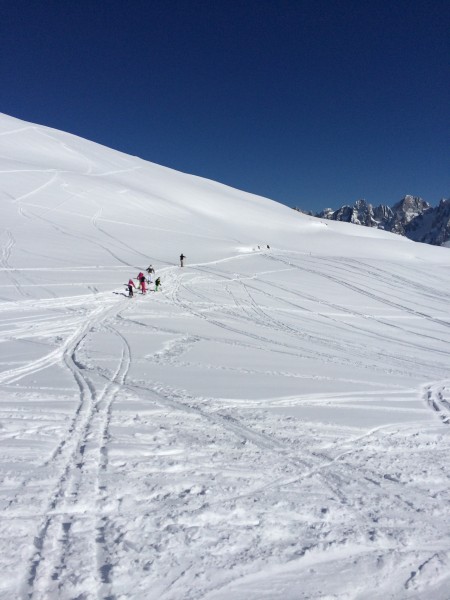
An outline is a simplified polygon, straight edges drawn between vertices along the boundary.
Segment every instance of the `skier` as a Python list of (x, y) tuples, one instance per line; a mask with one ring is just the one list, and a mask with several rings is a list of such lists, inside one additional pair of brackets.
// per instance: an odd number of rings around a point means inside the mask
[(181, 252), (180, 259), (180, 267), (183, 267), (184, 265), (184, 259), (186, 258), (184, 254), (182, 253)]
[(142, 294), (146, 294), (147, 289), (146, 288), (146, 279), (145, 275), (142, 274), (144, 273), (140, 273), (140, 274), (138, 277), (140, 282), (140, 286), (142, 291)]
[(161, 284), (160, 277), (158, 277), (155, 281), (155, 290), (153, 291), (157, 292), (158, 291)]
[(149, 275), (154, 274), (155, 274), (155, 270), (152, 265), (149, 265), (149, 266), (146, 270)]
[(133, 280), (131, 279), (130, 278), (128, 284), (126, 284), (127, 290), (128, 288), (129, 295), (128, 297), (132, 298), (133, 296), (133, 288), (135, 288), (136, 287)]
[(141, 287), (141, 282), (143, 277), (145, 279), (144, 273), (140, 272), (137, 277), (136, 279), (138, 280), (139, 284), (138, 289), (142, 288)]

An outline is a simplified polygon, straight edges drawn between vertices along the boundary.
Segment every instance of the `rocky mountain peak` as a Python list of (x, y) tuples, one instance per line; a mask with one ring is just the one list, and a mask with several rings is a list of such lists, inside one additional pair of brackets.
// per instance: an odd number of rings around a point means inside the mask
[(404, 198), (394, 205), (392, 211), (396, 214), (406, 222), (408, 222), (431, 207), (429, 204), (420, 197), (410, 195), (406, 195)]
[(419, 196), (406, 195), (391, 208), (386, 205), (380, 205), (374, 208), (371, 204), (362, 199), (357, 200), (352, 206), (345, 205), (334, 211), (328, 208), (315, 215), (321, 218), (352, 223), (360, 225), (379, 228), (408, 237), (413, 240), (437, 245), (450, 245), (450, 199), (443, 199), (435, 209)]

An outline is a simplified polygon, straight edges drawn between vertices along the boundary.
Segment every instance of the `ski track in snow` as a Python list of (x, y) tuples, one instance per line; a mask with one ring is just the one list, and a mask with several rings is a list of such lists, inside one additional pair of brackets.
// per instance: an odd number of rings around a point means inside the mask
[[(122, 351), (117, 368), (109, 382), (99, 392), (85, 372), (85, 367), (76, 360), (76, 349), (85, 338), (84, 335), (66, 357), (66, 361), (80, 387), (80, 409), (81, 421), (74, 426), (75, 438), (74, 450), (51, 505), (51, 510), (38, 537), (37, 547), (40, 551), (38, 559), (34, 559), (28, 584), (33, 591), (30, 597), (45, 598), (50, 595), (68, 597), (75, 593), (77, 585), (82, 589), (99, 589), (99, 597), (109, 597), (108, 591), (101, 591), (109, 584), (108, 572), (109, 564), (107, 560), (108, 550), (105, 544), (104, 533), (107, 516), (103, 516), (100, 504), (107, 490), (101, 476), (107, 467), (107, 447), (112, 406), (118, 390), (123, 385), (130, 362), (129, 348), (121, 336)], [(68, 565), (74, 556), (78, 556), (79, 567), (83, 574), (82, 580), (74, 586), (71, 582), (71, 570)], [(43, 561), (42, 556), (55, 556), (51, 561)], [(107, 330), (114, 335), (118, 335), (112, 327), (108, 325)]]
[(428, 385), (425, 388), (425, 397), (427, 402), (431, 409), (437, 413), (442, 422), (446, 425), (450, 425), (450, 381), (446, 382), (440, 382)]
[(55, 183), (59, 176), (59, 171), (54, 171), (49, 179), (45, 183), (22, 195), (14, 199), (14, 203), (19, 203), (28, 198), (35, 195), (40, 193), (48, 187)]
[(0, 268), (7, 270), (9, 278), (17, 292), (21, 296), (27, 296), (26, 292), (24, 291), (18, 278), (14, 272), (10, 268), (9, 262), (11, 255), (15, 242), (13, 234), (8, 230), (3, 230), (3, 233), (1, 237), (5, 239), (5, 242), (1, 244), (0, 253)]
[[(285, 398), (248, 401), (204, 397), (159, 381), (138, 380), (130, 371), (139, 363), (157, 368), (213, 370), (226, 369), (246, 376), (258, 370), (189, 360), (190, 354), (202, 343), (223, 344), (252, 351), (269, 347), (296, 356), (341, 362), (339, 353), (358, 363), (350, 341), (345, 340), (346, 323), (335, 319), (323, 337), (306, 333), (290, 313), (275, 312), (261, 300), (288, 302), (303, 310), (302, 298), (324, 306), (324, 300), (273, 286), (267, 289), (257, 277), (231, 277), (213, 264), (184, 271), (165, 269), (164, 292), (157, 297), (117, 300), (101, 295), (85, 315), (86, 300), (74, 298), (58, 347), (32, 362), (2, 371), (0, 381), (5, 389), (56, 365), (66, 370), (76, 384), (78, 399), (70, 421), (64, 421), (54, 448), (36, 472), (26, 475), (6, 504), (3, 518), (31, 523), (34, 538), (16, 597), (40, 600), (55, 598), (151, 598), (164, 600), (239, 597), (239, 580), (250, 595), (256, 583), (245, 584), (266, 570), (277, 580), (286, 564), (297, 564), (299, 578), (308, 564), (312, 583), (316, 571), (342, 553), (363, 571), (378, 556), (379, 572), (369, 583), (380, 595), (394, 572), (405, 572), (403, 584), (391, 597), (425, 597), (429, 570), (446, 580), (449, 563), (445, 524), (450, 476), (425, 460), (423, 479), (417, 478), (410, 455), (448, 452), (448, 437), (433, 435), (433, 429), (450, 422), (448, 383), (443, 380), (423, 385), (423, 405), (437, 415), (436, 424), (423, 429), (423, 421), (383, 425), (366, 432), (283, 417), (276, 410), (315, 406), (334, 411), (330, 393)], [(409, 403), (421, 393), (368, 381), (365, 391), (335, 393), (334, 398), (342, 408), (366, 400), (367, 406), (389, 397)], [(169, 328), (151, 322), (152, 302), (156, 310), (176, 312), (205, 323), (204, 334), (186, 334), (176, 328), (176, 317)], [(163, 348), (145, 357), (134, 356), (133, 345), (143, 334), (168, 338)], [(380, 336), (380, 351), (356, 347), (359, 359), (377, 361), (379, 369), (387, 368), (381, 349), (393, 336)], [(68, 303), (51, 299), (40, 302), (43, 315), (36, 333), (51, 332), (48, 312)], [(33, 490), (39, 500), (36, 514), (24, 511), (23, 498)], [(302, 373), (274, 369), (265, 373), (277, 378), (302, 377)], [(2, 267), (7, 268), (12, 239), (8, 234), (1, 253)], [(399, 333), (410, 336), (409, 347), (426, 351), (427, 346), (413, 341), (417, 333), (407, 328)], [(140, 574), (131, 588), (125, 574), (131, 567)], [(428, 539), (423, 548), (414, 547), (417, 529)], [(379, 296), (353, 286), (353, 292), (379, 300)], [(269, 586), (268, 597), (280, 597), (280, 587)], [(322, 268), (307, 267), (315, 276), (328, 277)], [(397, 368), (408, 377), (411, 368), (402, 360)], [(313, 585), (304, 598), (322, 598)], [(351, 378), (328, 377), (331, 381), (352, 384)], [(329, 303), (329, 307), (347, 314), (344, 305)], [(23, 320), (23, 335), (30, 335), (28, 318)], [(443, 339), (429, 335), (429, 343), (439, 345)], [(408, 306), (395, 303), (395, 307), (410, 315)], [(2, 307), (2, 323), (7, 323), (7, 306)], [(97, 348), (109, 348), (105, 359)], [(441, 327), (443, 320), (427, 317)], [(141, 321), (130, 315), (142, 312)], [(445, 599), (438, 588), (435, 597)]]
[[(100, 474), (107, 469), (107, 454), (108, 430), (112, 406), (116, 393), (124, 381), (130, 362), (129, 347), (123, 337), (110, 325), (104, 324), (105, 330), (120, 340), (121, 352), (117, 367), (110, 380), (100, 389), (91, 380), (84, 365), (77, 359), (77, 353), (87, 338), (93, 326), (100, 327), (107, 319), (108, 311), (99, 306), (76, 332), (64, 348), (62, 360), (72, 375), (79, 389), (79, 403), (67, 434), (54, 451), (48, 465), (57, 466), (60, 474), (45, 511), (34, 542), (35, 547), (21, 595), (28, 598), (73, 597), (78, 586), (85, 595), (85, 589), (100, 589), (100, 582), (107, 583), (107, 566), (103, 562), (108, 553), (102, 542), (103, 518), (99, 504), (105, 488)], [(72, 582), (71, 562), (75, 556), (82, 574), (81, 581)], [(98, 597), (89, 594), (85, 597)]]

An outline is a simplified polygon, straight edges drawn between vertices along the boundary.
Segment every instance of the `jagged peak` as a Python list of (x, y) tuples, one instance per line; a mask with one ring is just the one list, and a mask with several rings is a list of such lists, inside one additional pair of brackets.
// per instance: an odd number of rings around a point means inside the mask
[(331, 220), (341, 221), (380, 229), (408, 237), (413, 240), (438, 245), (446, 245), (450, 237), (450, 199), (442, 198), (438, 206), (434, 208), (421, 197), (407, 194), (392, 207), (381, 204), (375, 208), (363, 198), (354, 202), (353, 206), (345, 205), (336, 210), (326, 209), (315, 216)]
[(424, 200), (420, 196), (406, 195), (392, 207), (394, 212), (413, 210), (417, 210), (421, 212), (425, 209), (430, 208), (430, 204)]

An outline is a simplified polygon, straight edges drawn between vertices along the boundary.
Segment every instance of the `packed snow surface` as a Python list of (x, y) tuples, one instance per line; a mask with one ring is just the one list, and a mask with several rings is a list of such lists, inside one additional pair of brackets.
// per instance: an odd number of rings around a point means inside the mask
[[(450, 313), (450, 254), (448, 249), (425, 246), (378, 230), (313, 219), (269, 200), (145, 162), (73, 136), (4, 116), (0, 116), (0, 454), (1, 458), (0, 599), (221, 600), (450, 599)], [(163, 289), (127, 298), (124, 284), (152, 263)], [(179, 268), (179, 253), (186, 254), (185, 268)]]

